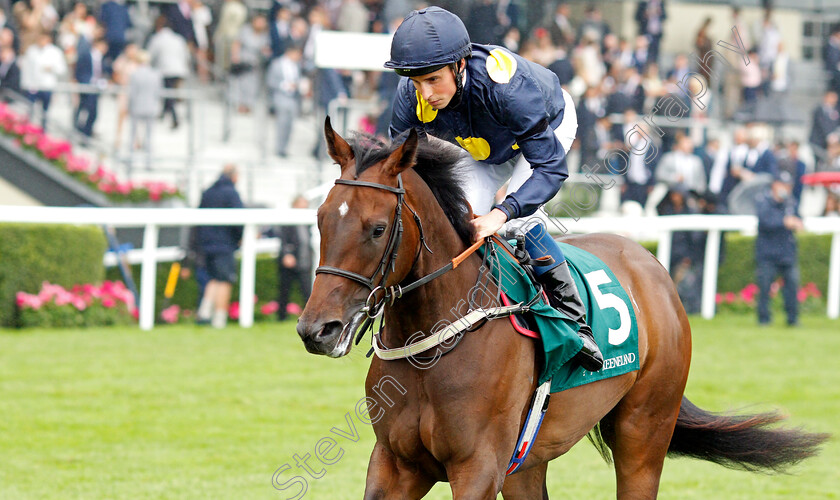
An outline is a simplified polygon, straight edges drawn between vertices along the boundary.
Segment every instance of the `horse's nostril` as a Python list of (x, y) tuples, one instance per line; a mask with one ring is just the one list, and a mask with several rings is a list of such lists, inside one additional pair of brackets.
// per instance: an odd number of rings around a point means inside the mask
[(337, 321), (332, 321), (325, 324), (323, 328), (316, 334), (315, 339), (318, 341), (326, 341), (332, 338), (336, 335), (340, 334), (342, 330), (343, 326), (341, 322)]

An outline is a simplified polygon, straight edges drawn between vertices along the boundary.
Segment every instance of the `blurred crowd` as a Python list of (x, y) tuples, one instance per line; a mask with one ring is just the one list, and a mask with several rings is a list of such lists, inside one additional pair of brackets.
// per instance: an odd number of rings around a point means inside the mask
[[(663, 54), (659, 48), (669, 11), (666, 0), (639, 0), (635, 10), (636, 36), (624, 39), (604, 18), (597, 4), (546, 2), (541, 13), (525, 12), (534, 3), (507, 0), (435, 1), (463, 18), (474, 42), (499, 44), (551, 69), (577, 102), (579, 128), (576, 142), (582, 170), (587, 167), (623, 176), (622, 201), (647, 205), (655, 184), (665, 183), (678, 199), (684, 193), (687, 203), (661, 207), (659, 211), (727, 212), (738, 184), (754, 182), (759, 173), (772, 180), (783, 171), (790, 173), (797, 201), (806, 164), (818, 170), (840, 170), (840, 27), (834, 27), (823, 48), (825, 95), (813, 112), (805, 162), (799, 142), (774, 140), (776, 123), (766, 123), (756, 112), (758, 102), (786, 103), (795, 75), (772, 10), (767, 9), (757, 23), (745, 23), (738, 8), (732, 8), (727, 40), (711, 37), (712, 18), (697, 20), (692, 53)], [(184, 81), (229, 83), (228, 98), (239, 113), (248, 114), (257, 106), (268, 106), (276, 122), (275, 154), (286, 157), (293, 124), (304, 101), (320, 125), (332, 100), (371, 99), (379, 104), (355, 128), (386, 136), (397, 76), (390, 72), (343, 71), (315, 67), (315, 39), (320, 30), (391, 33), (408, 11), (428, 3), (410, 0), (274, 0), (267, 10), (250, 9), (240, 0), (227, 0), (211, 5), (195, 0), (153, 4), (147, 14), (121, 0), (73, 3), (66, 0), (20, 0), (0, 5), (0, 89), (25, 95), (40, 112), (44, 126), (54, 87), (63, 79), (81, 84), (75, 116), (76, 128), (87, 137), (93, 135), (99, 91), (111, 83), (122, 85), (117, 141), (126, 118), (131, 118), (130, 147), (149, 147), (152, 123), (167, 116), (173, 128), (180, 125), (175, 98), (161, 90), (178, 88)], [(827, 201), (826, 212), (836, 211), (836, 196)], [(739, 126), (715, 126), (714, 117)], [(321, 143), (311, 153), (323, 155)], [(265, 90), (269, 101), (259, 101)]]

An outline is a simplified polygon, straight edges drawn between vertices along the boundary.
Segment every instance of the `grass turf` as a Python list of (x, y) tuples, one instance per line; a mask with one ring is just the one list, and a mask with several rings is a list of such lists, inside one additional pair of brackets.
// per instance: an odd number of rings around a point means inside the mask
[[(291, 467), (278, 475), (280, 484), (301, 473), (309, 481), (305, 498), (326, 499), (361, 498), (374, 433), (355, 416), (355, 406), (362, 397), (367, 361), (358, 347), (349, 357), (337, 360), (307, 355), (290, 322), (260, 325), (248, 331), (233, 327), (218, 331), (187, 326), (159, 327), (150, 333), (120, 329), (3, 331), (0, 335), (0, 499), (39, 498), (290, 498), (297, 487), (280, 492), (272, 487), (272, 474), (286, 463)], [(745, 407), (750, 411), (778, 408), (792, 416), (788, 424), (822, 432), (836, 432), (840, 405), (840, 372), (836, 358), (840, 350), (840, 322), (805, 317), (802, 328), (758, 328), (753, 317), (720, 317), (710, 322), (693, 317), (693, 364), (686, 394), (697, 406), (716, 411)], [(700, 499), (837, 499), (840, 488), (840, 447), (833, 437), (818, 456), (796, 466), (791, 475), (771, 476), (726, 470), (716, 465), (688, 459), (666, 460), (659, 498)], [(549, 492), (556, 498), (614, 499), (614, 475), (585, 440), (549, 467)], [(339, 447), (325, 454), (335, 462), (324, 466), (315, 457), (316, 444), (327, 435), (335, 438)], [(324, 473), (319, 479), (310, 478), (295, 465), (295, 455), (306, 456), (314, 473)], [(438, 484), (427, 498), (450, 498), (448, 485)], [(335, 426), (351, 436), (343, 439), (330, 431)]]

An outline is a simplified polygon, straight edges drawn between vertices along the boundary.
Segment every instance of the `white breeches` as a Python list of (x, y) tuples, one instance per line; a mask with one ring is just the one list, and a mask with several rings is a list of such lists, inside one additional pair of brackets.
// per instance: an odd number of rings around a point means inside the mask
[[(465, 152), (463, 173), (465, 194), (475, 214), (483, 215), (489, 212), (495, 204), (495, 196), (499, 189), (510, 179), (505, 195), (515, 192), (532, 175), (532, 168), (525, 158), (520, 154), (500, 165), (489, 165), (473, 160), (471, 156)], [(554, 132), (565, 152), (569, 151), (574, 141), (578, 125), (575, 106), (571, 96), (564, 88), (563, 93), (565, 104), (565, 108), (563, 120)]]

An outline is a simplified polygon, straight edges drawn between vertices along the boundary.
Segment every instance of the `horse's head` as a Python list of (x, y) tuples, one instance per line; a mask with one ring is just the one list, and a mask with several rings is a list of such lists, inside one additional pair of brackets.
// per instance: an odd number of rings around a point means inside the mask
[[(418, 142), (417, 134), (412, 130), (402, 145), (384, 154), (362, 156), (360, 147), (353, 148), (333, 130), (328, 118), (325, 125), (326, 142), (330, 156), (341, 167), (341, 176), (318, 210), (318, 227), (321, 235), (320, 258), (312, 293), (298, 323), (297, 330), (309, 352), (339, 357), (349, 353), (354, 332), (366, 317), (364, 306), (373, 289), (398, 283), (410, 271), (419, 243), (419, 231), (408, 210), (400, 174), (415, 164)], [(378, 297), (385, 295), (379, 289)]]

